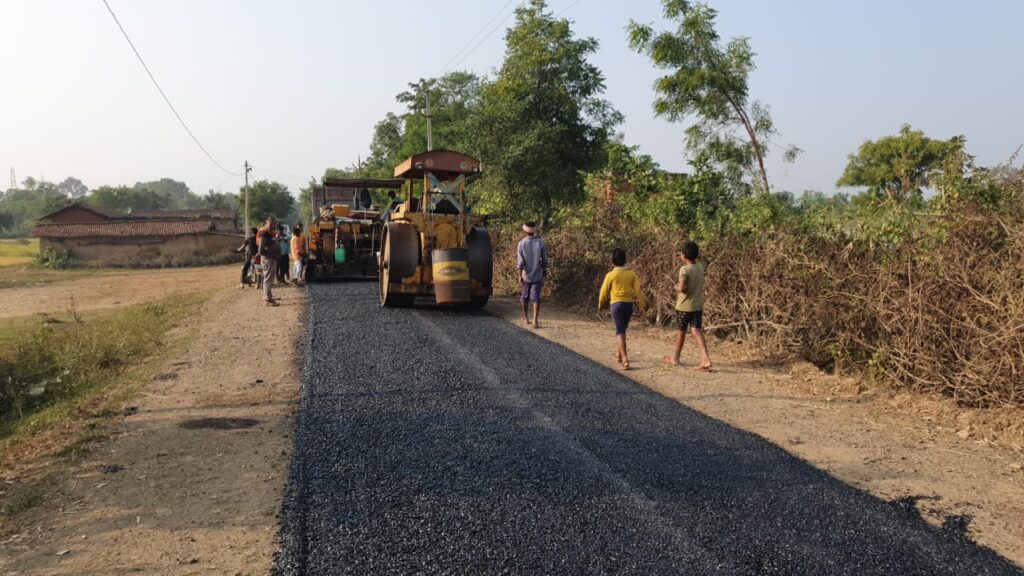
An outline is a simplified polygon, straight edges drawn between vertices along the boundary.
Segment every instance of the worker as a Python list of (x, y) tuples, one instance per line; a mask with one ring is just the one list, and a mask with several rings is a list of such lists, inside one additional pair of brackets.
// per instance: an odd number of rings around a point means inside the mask
[(292, 266), (292, 276), (291, 280), (294, 285), (299, 286), (303, 283), (306, 252), (306, 244), (303, 232), (303, 224), (300, 221), (293, 226), (293, 233), (290, 242), (290, 254)]
[(235, 252), (244, 252), (245, 259), (241, 275), (241, 282), (239, 287), (242, 289), (251, 284), (249, 280), (249, 274), (254, 262), (253, 261), (257, 254), (256, 236), (258, 231), (256, 227), (250, 229), (249, 234), (245, 239), (243, 243)]
[(257, 233), (257, 239), (258, 253), (261, 257), (261, 262), (263, 269), (263, 290), (265, 306), (277, 306), (278, 302), (273, 298), (272, 287), (276, 274), (276, 268), (281, 258), (281, 246), (274, 236), (277, 230), (277, 224), (274, 217), (268, 216), (264, 225)]
[(278, 281), (283, 284), (287, 283), (290, 268), (289, 265), (290, 243), (285, 226), (279, 224), (276, 237), (280, 246), (281, 252), (281, 256), (278, 263), (277, 274)]
[[(525, 324), (535, 329), (539, 328), (539, 317), (541, 298), (541, 293), (548, 263), (547, 249), (543, 240), (537, 236), (538, 227), (535, 222), (529, 221), (522, 226), (524, 236), (517, 246), (517, 267), (519, 274), (519, 282), (521, 289), (521, 308)], [(533, 303), (533, 315), (532, 322), (528, 315), (528, 303)]]

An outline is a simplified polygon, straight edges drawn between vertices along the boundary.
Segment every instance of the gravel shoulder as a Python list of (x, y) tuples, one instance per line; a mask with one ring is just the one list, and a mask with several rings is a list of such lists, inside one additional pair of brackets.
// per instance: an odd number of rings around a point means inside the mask
[[(300, 320), (306, 304), (305, 292), (288, 287), (277, 290), (282, 306), (265, 309), (256, 290), (223, 288), (203, 309), (197, 336), (185, 352), (172, 358), (103, 431), (108, 438), (95, 444), (84, 458), (70, 463), (56, 461), (58, 471), (41, 504), (15, 518), (14, 525), (4, 527), (0, 543), (0, 574), (62, 575), (95, 574), (267, 574), (276, 545), (277, 521), (289, 455), (292, 449), (293, 409), (299, 388), (298, 342), (304, 333)], [(185, 282), (204, 283), (210, 271), (173, 272), (167, 277), (146, 273), (130, 277), (144, 284), (142, 293)], [(94, 288), (93, 282), (124, 282), (123, 278), (94, 279), (76, 285), (80, 295)]]
[[(827, 375), (806, 363), (772, 364), (749, 345), (712, 341), (708, 343), (717, 369), (713, 374), (697, 373), (689, 367), (697, 362), (692, 341), (683, 352), (684, 367), (664, 367), (659, 360), (673, 349), (673, 331), (640, 325), (630, 327), (629, 340), (632, 369), (624, 375), (654, 391), (705, 414), (762, 437), (846, 483), (916, 511), (930, 524), (961, 529), (972, 539), (1024, 567), (1024, 409), (977, 410), (958, 407), (952, 400), (874, 390), (855, 380)], [(532, 332), (614, 370), (614, 330), (608, 319), (582, 315), (545, 304), (540, 329)], [(487, 310), (521, 327), (521, 315), (516, 300), (496, 299)]]

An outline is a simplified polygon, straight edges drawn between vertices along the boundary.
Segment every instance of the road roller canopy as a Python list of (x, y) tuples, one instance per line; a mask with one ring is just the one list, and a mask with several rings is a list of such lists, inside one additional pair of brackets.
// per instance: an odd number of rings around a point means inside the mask
[[(336, 204), (344, 204), (355, 210), (369, 206), (368, 189), (400, 189), (405, 180), (400, 179), (379, 179), (357, 178), (350, 179), (342, 178), (323, 178), (321, 205)], [(363, 194), (364, 189), (367, 193)]]
[(480, 165), (479, 161), (463, 153), (447, 150), (434, 150), (412, 156), (394, 168), (394, 177), (399, 178), (421, 178), (428, 172), (443, 180), (452, 180), (461, 175), (468, 175), (480, 173)]

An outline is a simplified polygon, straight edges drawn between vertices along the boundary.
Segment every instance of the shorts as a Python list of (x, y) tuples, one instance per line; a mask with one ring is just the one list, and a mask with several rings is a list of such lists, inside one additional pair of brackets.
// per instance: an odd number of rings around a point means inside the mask
[(541, 292), (543, 284), (543, 281), (529, 283), (524, 281), (521, 285), (521, 302), (524, 303), (531, 302), (536, 303), (540, 303), (541, 299)]
[(634, 311), (634, 304), (631, 302), (615, 302), (610, 304), (610, 312), (615, 328), (616, 335), (623, 335), (625, 334)]
[(699, 311), (685, 312), (677, 311), (676, 319), (678, 328), (681, 331), (686, 331), (691, 326), (696, 329), (701, 330), (703, 329), (703, 311)]

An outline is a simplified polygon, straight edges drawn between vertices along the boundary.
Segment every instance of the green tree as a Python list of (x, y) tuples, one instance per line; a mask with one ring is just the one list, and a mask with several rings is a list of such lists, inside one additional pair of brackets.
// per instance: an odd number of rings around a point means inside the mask
[(937, 140), (928, 137), (904, 123), (898, 135), (882, 137), (876, 141), (866, 140), (854, 154), (849, 155), (846, 168), (837, 182), (838, 186), (867, 187), (868, 198), (876, 201), (881, 200), (897, 203), (920, 201), (923, 189), (934, 183), (940, 185), (940, 193), (944, 190), (952, 192), (963, 179), (971, 158), (964, 152), (965, 140), (964, 136), (955, 136), (947, 140)]
[(150, 190), (124, 186), (102, 186), (91, 191), (86, 198), (87, 203), (97, 207), (125, 212), (130, 212), (140, 210), (158, 210), (170, 208), (174, 205), (171, 198), (165, 194), (160, 194)]
[(55, 187), (56, 189), (70, 198), (74, 199), (78, 199), (88, 195), (89, 190), (80, 179), (69, 177)]
[(230, 193), (216, 192), (211, 190), (208, 194), (202, 197), (203, 204), (201, 208), (212, 210), (225, 210), (238, 208), (238, 195)]
[[(249, 219), (250, 225), (256, 224), (265, 220), (268, 216), (272, 216), (282, 221), (287, 221), (295, 212), (295, 200), (285, 185), (274, 181), (258, 180), (249, 186)], [(240, 189), (238, 204), (239, 211), (244, 215), (245, 201), (245, 191), (244, 187)]]
[[(686, 143), (694, 164), (716, 169), (736, 188), (745, 174), (752, 174), (764, 192), (771, 190), (763, 159), (767, 154), (766, 145), (777, 132), (767, 107), (749, 97), (748, 77), (754, 66), (754, 54), (746, 37), (734, 38), (723, 45), (715, 27), (717, 11), (703, 3), (684, 0), (663, 0), (665, 17), (678, 23), (677, 30), (655, 33), (651, 25), (631, 21), (627, 28), (630, 48), (648, 56), (656, 67), (671, 71), (656, 81), (654, 109), (657, 116), (677, 122), (696, 116), (697, 122), (686, 130)], [(801, 151), (790, 145), (784, 158), (790, 162)], [(735, 136), (737, 129), (742, 129), (746, 139)]]
[(604, 148), (613, 127), (623, 119), (602, 96), (605, 88), (603, 73), (586, 59), (599, 48), (596, 38), (575, 38), (568, 20), (555, 18), (542, 0), (532, 0), (516, 9), (516, 23), (507, 31), (504, 61), (493, 83), (483, 86), (465, 146), (486, 165), (482, 185), (490, 207), (525, 215), (536, 214), (547, 221), (559, 205), (576, 205), (585, 198), (583, 172), (597, 169), (604, 163)]
[(170, 178), (161, 178), (161, 180), (145, 182), (138, 182), (132, 187), (136, 190), (141, 191), (148, 191), (167, 198), (166, 207), (176, 209), (195, 209), (203, 207), (203, 201), (201, 197), (191, 191), (187, 185), (183, 182), (174, 180)]

